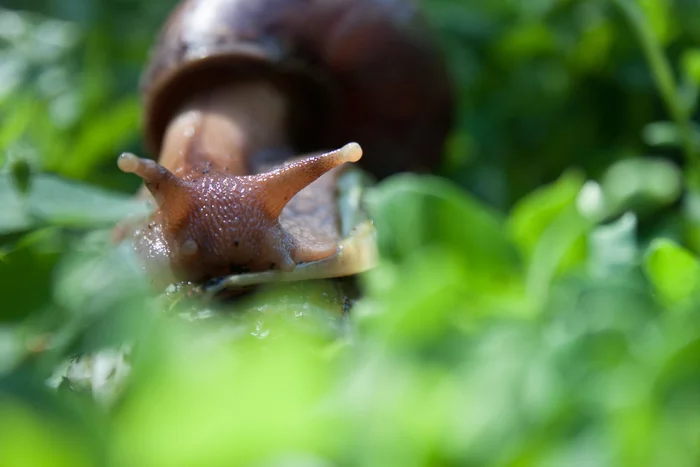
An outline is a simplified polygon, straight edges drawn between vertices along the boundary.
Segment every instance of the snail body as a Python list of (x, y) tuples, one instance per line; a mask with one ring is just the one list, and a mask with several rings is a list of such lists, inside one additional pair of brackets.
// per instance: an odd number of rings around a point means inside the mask
[[(342, 241), (336, 204), (337, 181), (349, 163), (356, 163), (378, 178), (402, 171), (430, 171), (436, 166), (451, 122), (451, 90), (441, 59), (425, 36), (425, 26), (412, 4), (396, 0), (185, 0), (175, 9), (162, 30), (142, 80), (146, 144), (159, 162), (124, 153), (117, 163), (122, 170), (140, 176), (157, 207), (149, 224), (134, 232), (134, 247), (147, 264), (170, 270), (177, 280), (201, 282), (220, 276), (271, 271), (293, 272), (300, 265), (337, 258)], [(345, 258), (342, 267), (326, 267), (322, 273), (330, 276), (352, 273)]]

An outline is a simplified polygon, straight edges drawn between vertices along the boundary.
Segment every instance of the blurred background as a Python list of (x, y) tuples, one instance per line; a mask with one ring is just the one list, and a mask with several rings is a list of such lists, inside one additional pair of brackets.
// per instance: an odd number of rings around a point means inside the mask
[(378, 230), (382, 265), (357, 281), (361, 296), (347, 317), (348, 299), (333, 281), (268, 289), (234, 306), (194, 303), (176, 294), (154, 297), (127, 256), (109, 245), (110, 226), (141, 207), (130, 198), (140, 181), (117, 170), (116, 155), (124, 151), (146, 154), (140, 134), (139, 76), (157, 30), (175, 2), (171, 0), (2, 0), (0, 14), (0, 466), (173, 466), (488, 465), (517, 466), (698, 465), (700, 458), (700, 169), (700, 131), (695, 123), (700, 82), (700, 0), (423, 0), (420, 4), (432, 24), (457, 89), (458, 111), (439, 177), (397, 176), (382, 183), (367, 196)]

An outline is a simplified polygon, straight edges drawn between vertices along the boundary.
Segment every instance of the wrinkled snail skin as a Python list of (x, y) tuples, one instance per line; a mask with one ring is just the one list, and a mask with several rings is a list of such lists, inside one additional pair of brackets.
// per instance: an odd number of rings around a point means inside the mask
[(346, 163), (357, 163), (378, 177), (405, 170), (429, 170), (434, 168), (452, 119), (451, 90), (441, 59), (425, 38), (423, 22), (412, 4), (400, 0), (185, 0), (173, 12), (158, 39), (142, 81), (146, 143), (159, 162), (124, 153), (118, 160), (119, 169), (142, 178), (156, 208), (149, 223), (134, 231), (133, 246), (148, 268), (158, 275), (166, 270), (177, 280), (200, 282), (224, 275), (275, 270), (290, 272), (298, 265), (330, 258), (337, 254), (340, 242), (335, 184)]

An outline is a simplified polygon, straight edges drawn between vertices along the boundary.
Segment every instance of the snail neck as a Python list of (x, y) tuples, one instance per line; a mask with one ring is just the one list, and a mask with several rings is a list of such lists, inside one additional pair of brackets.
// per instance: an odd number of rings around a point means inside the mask
[(281, 92), (272, 85), (264, 82), (234, 84), (197, 93), (171, 121), (166, 131), (160, 156), (160, 164), (177, 175), (184, 175), (193, 170), (213, 169), (239, 175), (254, 173), (257, 169), (253, 157), (271, 151), (284, 151), (288, 146), (286, 127), (287, 119), (287, 102)]

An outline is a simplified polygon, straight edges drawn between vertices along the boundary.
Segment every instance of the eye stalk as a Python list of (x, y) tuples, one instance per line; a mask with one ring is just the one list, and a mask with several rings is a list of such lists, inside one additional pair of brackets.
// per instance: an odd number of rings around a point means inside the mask
[(261, 188), (267, 191), (268, 197), (265, 202), (271, 216), (279, 217), (283, 209), (293, 196), (318, 178), (332, 169), (346, 162), (358, 162), (362, 155), (362, 149), (358, 143), (350, 143), (337, 150), (320, 155), (307, 157), (303, 159), (289, 163), (275, 170), (252, 177), (260, 184)]
[(333, 241), (309, 238), (299, 239), (283, 229), (278, 219), (287, 203), (299, 192), (324, 174), (346, 162), (357, 162), (362, 157), (362, 150), (358, 143), (350, 143), (337, 150), (297, 160), (265, 173), (247, 176), (237, 176), (218, 171), (179, 177), (154, 161), (126, 153), (119, 156), (118, 165), (122, 171), (135, 174), (142, 178), (158, 206), (151, 229), (163, 237), (157, 240), (165, 245), (172, 269), (180, 280), (199, 281), (234, 272), (253, 272), (274, 269), (291, 271), (300, 263), (326, 259), (337, 252), (337, 244)]

